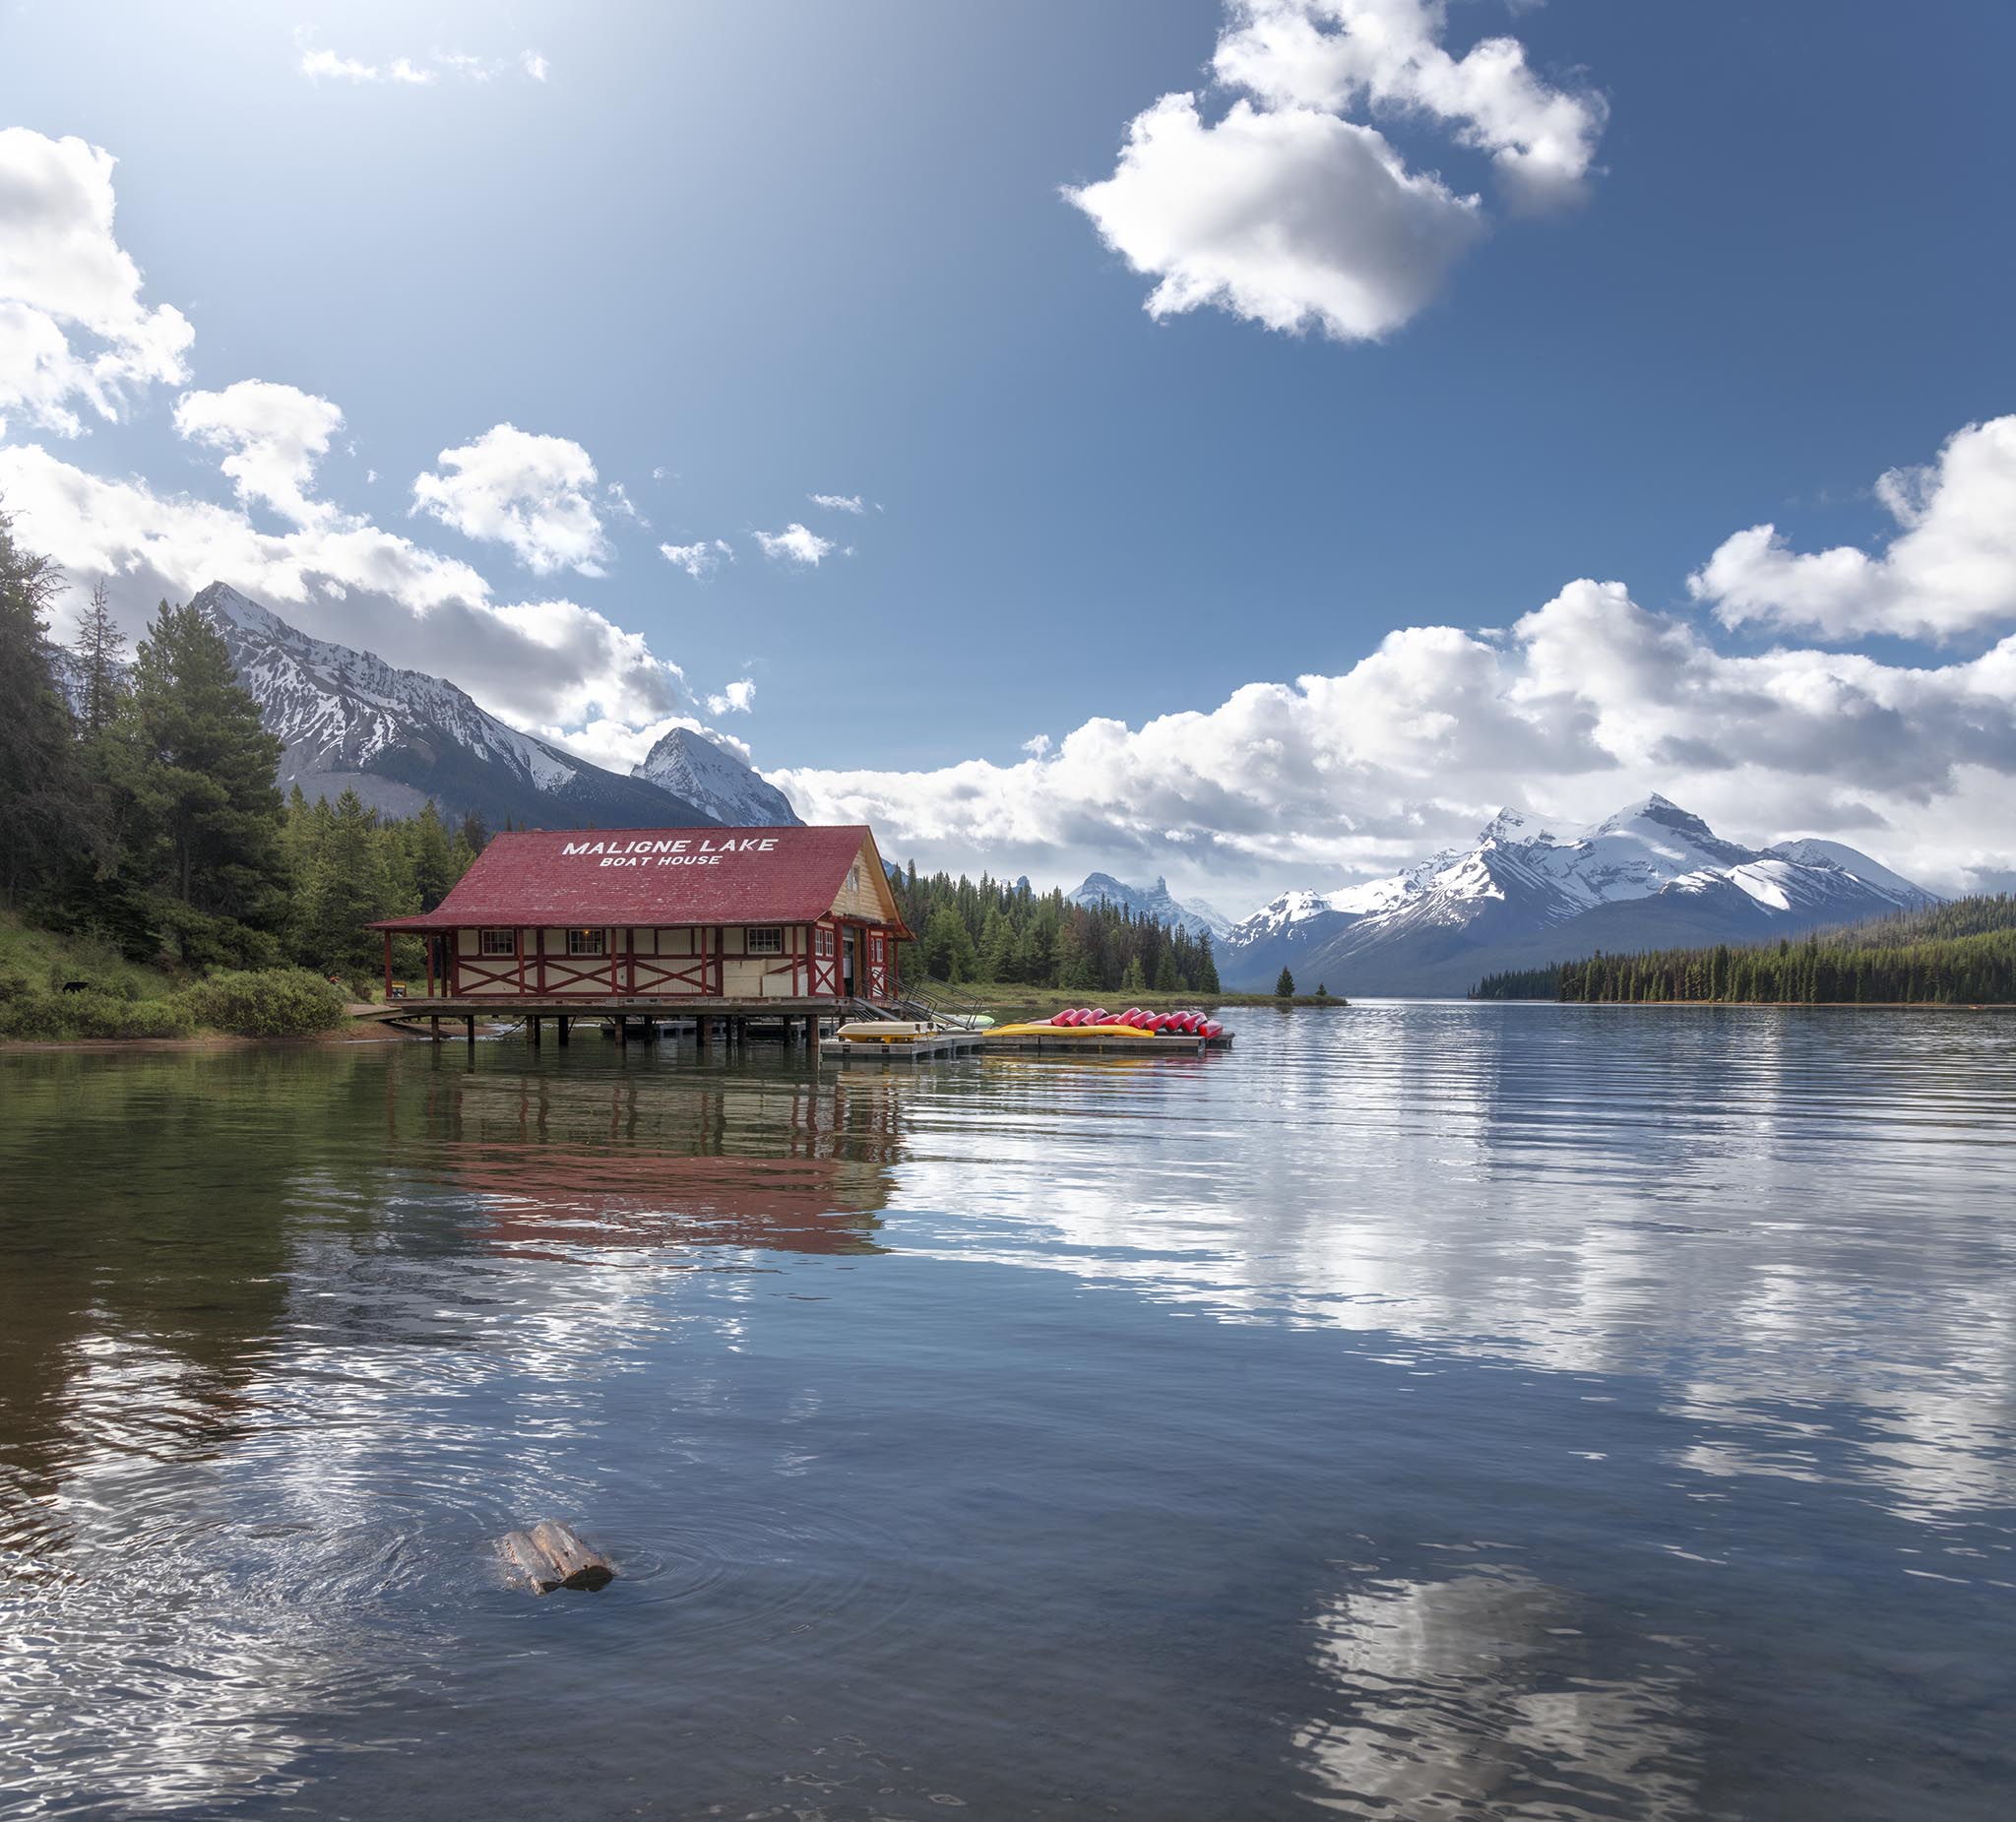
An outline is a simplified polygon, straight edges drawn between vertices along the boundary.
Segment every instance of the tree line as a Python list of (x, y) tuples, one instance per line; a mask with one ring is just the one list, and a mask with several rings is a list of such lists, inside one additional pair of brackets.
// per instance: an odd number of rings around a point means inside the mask
[(1475, 999), (1550, 998), (1582, 1002), (1698, 1001), (1823, 1004), (1917, 1003), (1976, 1004), (2016, 1002), (2016, 895), (1981, 895), (1767, 945), (1689, 948), (1607, 955), (1486, 975), (1471, 991)]
[[(283, 744), (263, 727), (258, 703), (237, 681), (223, 636), (199, 608), (162, 601), (128, 662), (103, 583), (94, 593), (75, 645), (63, 651), (48, 640), (48, 606), (61, 579), (45, 558), (23, 550), (0, 513), (0, 900), (37, 925), (109, 943), (129, 958), (190, 969), (263, 970), (292, 964), (360, 983), (375, 974), (382, 955), (368, 921), (433, 908), (480, 850), (487, 834), (475, 817), (449, 829), (430, 803), (412, 819), (380, 818), (347, 789), (334, 804), (282, 795), (275, 781)], [(402, 965), (417, 967), (417, 946)]]
[(905, 922), (917, 939), (900, 946), (899, 963), (904, 978), (1018, 984), (1092, 992), (1159, 991), (1217, 994), (1220, 986), (1211, 937), (1102, 900), (1092, 906), (1069, 903), (1060, 889), (1038, 894), (1026, 880), (1006, 883), (982, 874), (978, 882), (942, 873), (920, 877), (914, 862), (890, 878)]

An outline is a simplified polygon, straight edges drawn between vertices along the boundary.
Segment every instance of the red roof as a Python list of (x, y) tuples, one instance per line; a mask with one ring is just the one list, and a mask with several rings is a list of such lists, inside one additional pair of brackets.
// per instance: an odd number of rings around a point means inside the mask
[(474, 926), (662, 926), (814, 922), (829, 912), (865, 846), (874, 864), (871, 833), (865, 826), (726, 828), (525, 832), (497, 834), (436, 910), (416, 916), (383, 920), (373, 928), (410, 931)]

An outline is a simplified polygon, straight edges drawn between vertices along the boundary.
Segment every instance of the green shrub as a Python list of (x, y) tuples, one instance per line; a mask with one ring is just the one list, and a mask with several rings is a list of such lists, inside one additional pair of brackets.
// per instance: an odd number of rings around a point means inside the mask
[(341, 1028), (346, 1017), (343, 990), (320, 976), (300, 968), (218, 973), (181, 990), (174, 998), (198, 1027), (246, 1036), (281, 1037), (312, 1034)]
[(80, 1038), (123, 1038), (189, 1036), (197, 1027), (190, 1010), (174, 999), (138, 1000), (93, 988), (73, 993), (32, 988), (12, 992), (10, 983), (0, 983), (0, 1037), (51, 1039)]

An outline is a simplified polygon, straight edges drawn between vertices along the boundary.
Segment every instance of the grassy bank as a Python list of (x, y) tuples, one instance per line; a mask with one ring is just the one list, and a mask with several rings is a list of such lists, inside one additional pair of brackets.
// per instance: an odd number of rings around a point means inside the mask
[(1337, 1008), (1349, 1004), (1341, 995), (1300, 994), (1286, 999), (1270, 994), (1218, 992), (1214, 994), (1118, 988), (1109, 994), (1086, 989), (1060, 989), (1014, 983), (960, 982), (953, 985), (934, 980), (927, 983), (930, 995), (957, 1007), (972, 999), (996, 1016), (1005, 1012), (1044, 1019), (1059, 1011), (1076, 1006), (1104, 1006), (1115, 1013), (1135, 1005), (1151, 1011), (1235, 1007), (1281, 1007)]
[(109, 943), (26, 927), (16, 916), (0, 914), (0, 1039), (56, 1041), (179, 1037), (211, 1034), (262, 1037), (306, 1036), (338, 1029), (345, 1021), (345, 992), (313, 973), (291, 968), (182, 974), (126, 960)]

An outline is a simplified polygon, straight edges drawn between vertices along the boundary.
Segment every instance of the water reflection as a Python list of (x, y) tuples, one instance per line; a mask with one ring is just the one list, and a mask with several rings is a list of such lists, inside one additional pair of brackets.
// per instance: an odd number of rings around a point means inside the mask
[(934, 1249), (1111, 1282), (1229, 1319), (1312, 1323), (1565, 1375), (1672, 1374), (1671, 1412), (1693, 1430), (1689, 1461), (1707, 1471), (1797, 1472), (1798, 1457), (1780, 1448), (1788, 1421), (1808, 1425), (1899, 1511), (1937, 1519), (2011, 1503), (2016, 1472), (2006, 1441), (2016, 1378), (2016, 1023), (1979, 1017), (1368, 1005), (1311, 1020), (1242, 1020), (1240, 1068), (1152, 1071), (1123, 1083), (1061, 1070), (1011, 1085), (947, 1084), (914, 1122), (900, 1207), (962, 1210), (957, 1226), (929, 1224)]
[(1685, 1721), (1677, 1673), (1619, 1679), (1592, 1673), (1576, 1602), (1515, 1566), (1481, 1563), (1438, 1581), (1372, 1582), (1333, 1599), (1313, 1621), (1315, 1663), (1332, 1703), (1294, 1734), (1326, 1808), (1349, 1816), (1489, 1817), (1560, 1821), (1591, 1816), (1627, 1815), (1655, 1821), (1693, 1813), (1695, 1738)]
[[(1827, 1787), (1826, 1814), (1984, 1813), (2016, 1769), (1994, 1724), (2009, 1702), (2016, 1532), (2012, 1028), (1989, 1021), (1364, 1006), (1332, 1016), (1247, 1017), (1231, 1056), (819, 1073), (782, 1053), (703, 1066), (676, 1051), (377, 1048), (0, 1060), (0, 1796), (64, 1813), (397, 1812), (423, 1779), (442, 1813), (562, 1814), (575, 1787), (518, 1735), (530, 1707), (586, 1761), (730, 1813), (932, 1814), (956, 1791), (983, 1813), (1290, 1814), (1606, 1817), (1788, 1813), (1787, 1791)], [(619, 1600), (528, 1603), (494, 1582), (485, 1540), (546, 1512), (580, 1522), (624, 1560)], [(1843, 1731), (1860, 1744), (1849, 1785), (1827, 1786)]]

